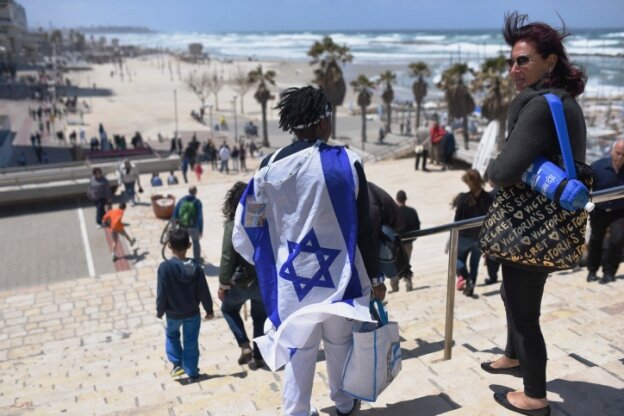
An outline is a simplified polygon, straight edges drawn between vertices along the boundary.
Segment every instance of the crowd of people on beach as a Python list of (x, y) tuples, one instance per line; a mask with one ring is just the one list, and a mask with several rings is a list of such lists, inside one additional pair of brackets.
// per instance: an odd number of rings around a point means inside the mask
[[(28, 113), (35, 126), (30, 135), (31, 146), (38, 163), (48, 163), (48, 155), (42, 144), (46, 138), (48, 143), (53, 143), (54, 137), (58, 145), (63, 146), (88, 148), (92, 152), (104, 151), (103, 152), (116, 150), (121, 151), (128, 149), (128, 145), (124, 135), (114, 134), (111, 141), (102, 123), (99, 124), (98, 133), (87, 140), (87, 134), (83, 124), (79, 128), (68, 131), (68, 113), (76, 111), (77, 97), (66, 97), (60, 96), (53, 100), (51, 96), (40, 98), (38, 107), (28, 107)], [(149, 148), (149, 144), (144, 139), (138, 130), (129, 141), (133, 149)], [(25, 153), (21, 152), (17, 163), (24, 167), (27, 163), (27, 158)]]
[(247, 157), (256, 157), (261, 154), (254, 141), (246, 142), (242, 140), (231, 147), (225, 140), (217, 147), (212, 139), (208, 139), (203, 143), (199, 141), (195, 133), (184, 147), (181, 137), (173, 137), (171, 140), (170, 152), (179, 154), (181, 158), (181, 164), (180, 169), (182, 173), (185, 183), (188, 183), (188, 172), (190, 171), (196, 174), (199, 183), (203, 172), (203, 163), (210, 165), (212, 171), (219, 171), (220, 173), (229, 174), (231, 170), (235, 172), (248, 172), (246, 161)]

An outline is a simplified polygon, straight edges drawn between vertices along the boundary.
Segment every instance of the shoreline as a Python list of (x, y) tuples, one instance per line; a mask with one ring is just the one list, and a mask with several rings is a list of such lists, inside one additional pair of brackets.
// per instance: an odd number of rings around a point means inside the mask
[[(309, 62), (279, 61), (213, 61), (192, 64), (169, 54), (154, 54), (124, 59), (121, 72), (117, 63), (91, 64), (88, 71), (68, 71), (62, 75), (80, 88), (104, 88), (112, 90), (111, 96), (79, 97), (89, 104), (90, 112), (85, 112), (81, 118), (78, 114), (69, 114), (62, 123), (67, 137), (72, 130), (85, 129), (87, 140), (97, 135), (99, 123), (103, 124), (110, 137), (116, 134), (125, 136), (127, 141), (138, 131), (151, 146), (160, 149), (167, 148), (176, 129), (185, 142), (196, 132), (200, 142), (215, 136), (213, 141), (232, 140), (235, 133), (234, 122), (236, 117), (238, 137), (244, 134), (243, 126), (248, 121), (254, 122), (260, 132), (262, 127), (261, 107), (254, 98), (255, 85), (241, 98), (236, 98), (236, 115), (232, 109), (233, 97), (238, 95), (229, 81), (239, 69), (244, 74), (262, 64), (263, 69), (276, 71), (276, 86), (269, 85), (270, 92), (277, 98), (268, 102), (267, 120), (269, 124), (271, 147), (275, 147), (276, 143), (288, 143), (290, 135), (277, 130), (276, 122), (278, 115), (274, 109), (279, 92), (290, 87), (298, 87), (312, 83), (314, 67)], [(359, 149), (361, 122), (358, 115), (357, 96), (348, 82), (360, 72), (372, 78), (384, 70), (398, 71), (402, 66), (396, 65), (352, 63), (344, 70), (347, 87), (343, 104), (337, 108), (337, 139)], [(582, 96), (579, 100), (585, 114), (590, 135), (621, 137), (624, 125), (624, 94), (615, 98)], [(192, 72), (214, 74), (223, 78), (224, 84), (218, 95), (218, 110), (213, 94), (208, 97), (205, 104), (212, 105), (212, 125), (216, 124), (223, 116), (230, 127), (226, 132), (212, 132), (209, 111), (207, 107), (203, 125), (190, 116), (192, 111), (199, 112), (201, 102), (185, 84), (185, 78)], [(23, 115), (28, 113), (28, 107), (36, 107), (40, 104), (33, 100), (14, 101), (0, 99), (0, 113), (9, 114), (14, 131), (24, 124)], [(377, 87), (368, 108), (367, 136), (369, 141), (376, 140), (382, 122), (379, 118), (379, 108), (384, 106), (380, 96), (383, 88)], [(445, 113), (446, 105), (443, 94), (429, 82), (429, 93), (422, 104), (428, 116), (435, 112)], [(393, 128), (398, 133), (399, 124), (409, 117), (414, 135), (414, 107), (408, 116), (395, 108), (393, 112)], [(411, 88), (395, 85), (395, 103), (405, 95), (413, 100)], [(36, 123), (32, 123), (31, 131), (19, 135), (14, 144), (30, 146), (29, 137), (36, 127)], [(487, 123), (485, 118), (470, 117), (481, 130)], [(609, 140), (596, 140), (601, 149)], [(484, 93), (473, 94), (479, 104)], [(52, 146), (56, 146), (56, 139), (48, 140)], [(159, 133), (164, 139), (162, 143), (157, 140)], [(255, 142), (261, 142), (261, 135)]]

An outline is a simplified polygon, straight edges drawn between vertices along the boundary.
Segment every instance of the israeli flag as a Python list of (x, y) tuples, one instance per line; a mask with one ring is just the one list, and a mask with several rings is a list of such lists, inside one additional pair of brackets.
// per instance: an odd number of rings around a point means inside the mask
[(285, 365), (298, 348), (304, 345), (315, 326), (331, 316), (340, 316), (360, 321), (371, 321), (369, 306), (371, 287), (357, 243), (357, 214), (358, 176), (353, 164), (360, 159), (346, 148), (330, 146), (318, 141), (314, 146), (274, 162), (277, 151), (266, 166), (257, 172), (245, 191), (237, 208), (234, 231), (232, 239), (234, 247), (249, 263), (255, 264), (262, 296), (268, 316), (265, 326), (265, 335), (255, 339), (266, 363), (274, 371)]

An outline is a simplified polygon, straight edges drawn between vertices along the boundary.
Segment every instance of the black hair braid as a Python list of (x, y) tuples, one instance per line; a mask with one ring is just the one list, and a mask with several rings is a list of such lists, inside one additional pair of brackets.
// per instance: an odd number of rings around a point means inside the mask
[(296, 126), (314, 123), (320, 116), (324, 115), (327, 109), (327, 99), (324, 92), (321, 88), (315, 88), (310, 86), (299, 88), (289, 88), (282, 92), (280, 101), (275, 108), (279, 110), (280, 119), (279, 126), (283, 131), (288, 131), (292, 132)]

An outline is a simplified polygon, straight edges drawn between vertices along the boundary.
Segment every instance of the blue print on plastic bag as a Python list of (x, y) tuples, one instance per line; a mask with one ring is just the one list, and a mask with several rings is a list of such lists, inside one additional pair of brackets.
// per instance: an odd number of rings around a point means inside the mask
[(397, 374), (400, 369), (401, 361), (401, 351), (399, 342), (394, 342), (388, 350), (387, 357), (387, 379), (389, 384), (393, 379), (395, 374)]

